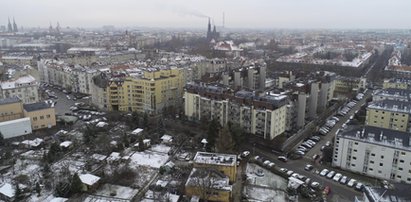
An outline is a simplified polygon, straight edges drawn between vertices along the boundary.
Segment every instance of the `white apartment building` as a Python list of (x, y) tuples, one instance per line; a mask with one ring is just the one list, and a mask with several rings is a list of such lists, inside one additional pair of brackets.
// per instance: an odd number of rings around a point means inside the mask
[(56, 85), (60, 86), (68, 90), (79, 93), (88, 94), (92, 94), (92, 78), (99, 73), (98, 71), (84, 66), (76, 65), (73, 67), (65, 63), (60, 61), (50, 60), (40, 60), (38, 63), (38, 68), (40, 76), (41, 81), (49, 84)]
[(411, 134), (404, 132), (369, 126), (362, 127), (339, 133), (335, 139), (334, 154), (332, 164), (332, 166), (372, 177), (411, 184)]
[(258, 135), (270, 140), (279, 135), (285, 132), (287, 124), (287, 111), (288, 97), (284, 95), (272, 95), (268, 94), (260, 96), (255, 95), (255, 93), (248, 91), (239, 91), (233, 94), (229, 88), (216, 85), (207, 85), (189, 84), (185, 93), (185, 114), (189, 119), (198, 121), (215, 119), (223, 126), (229, 122), (238, 124), (247, 132)]
[(39, 101), (39, 96), (38, 89), (39, 85), (37, 81), (33, 76), (29, 75), (25, 75), (18, 78), (2, 82), (1, 82), (0, 86), (1, 98), (4, 99), (4, 98), (17, 97), (21, 99), (24, 104), (34, 103)]

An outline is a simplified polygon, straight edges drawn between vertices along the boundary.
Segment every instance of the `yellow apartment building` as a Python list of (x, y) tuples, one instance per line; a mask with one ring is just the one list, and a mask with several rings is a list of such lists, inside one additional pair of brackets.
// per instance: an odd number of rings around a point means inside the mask
[(108, 83), (106, 90), (107, 94), (107, 109), (110, 111), (129, 111), (146, 112), (152, 114), (157, 114), (162, 112), (166, 107), (177, 107), (182, 103), (183, 89), (184, 85), (185, 85), (183, 76), (184, 74), (183, 70), (178, 68), (162, 69), (147, 68), (143, 70), (143, 74), (138, 76), (131, 76), (119, 79), (111, 79)]
[(391, 100), (382, 100), (370, 103), (367, 108), (366, 119), (366, 125), (378, 127), (400, 131), (406, 132), (410, 131), (409, 124), (410, 119), (409, 115), (411, 112), (411, 104), (405, 101)]
[(12, 120), (19, 119), (24, 117), (23, 110), (23, 105), (21, 100), (17, 97), (12, 97), (8, 98), (0, 99), (0, 122)]
[(56, 123), (55, 108), (49, 104), (45, 102), (40, 102), (31, 104), (26, 104), (22, 107), (24, 107), (24, 115), (25, 117), (29, 117), (31, 121), (32, 129), (35, 130), (46, 128), (50, 128), (56, 125)]

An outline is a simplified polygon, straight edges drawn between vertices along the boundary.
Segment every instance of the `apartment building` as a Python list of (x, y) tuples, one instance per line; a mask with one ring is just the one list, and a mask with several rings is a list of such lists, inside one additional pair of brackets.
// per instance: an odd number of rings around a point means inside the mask
[(242, 90), (234, 93), (233, 90), (222, 85), (216, 84), (190, 84), (186, 86), (186, 91), (184, 95), (185, 101), (185, 115), (191, 120), (210, 120), (215, 119), (223, 126), (229, 122), (236, 123), (240, 125), (247, 132), (258, 135), (270, 140), (286, 131), (287, 111), (288, 97), (284, 95), (272, 94), (266, 94), (258, 96), (254, 92)]
[(411, 79), (403, 78), (393, 78), (389, 79), (385, 79), (383, 83), (383, 89), (391, 88), (402, 89), (410, 89), (411, 87)]
[(370, 126), (365, 126), (342, 132), (338, 134), (335, 139), (334, 153), (332, 166), (372, 177), (411, 184), (411, 133)]
[(395, 100), (407, 102), (411, 101), (411, 90), (405, 89), (389, 88), (384, 89), (378, 90), (373, 93), (373, 98), (372, 96), (373, 101), (390, 100)]
[(158, 114), (163, 112), (166, 108), (171, 107), (177, 108), (181, 105), (184, 85), (183, 70), (179, 68), (144, 68), (142, 70), (142, 74), (134, 75), (130, 75), (123, 77), (112, 77), (109, 75), (98, 75), (93, 78), (92, 96), (93, 102), (96, 106), (109, 111), (131, 111), (146, 112), (152, 114)]
[(367, 85), (367, 81), (366, 78), (360, 77), (362, 78), (351, 77), (337, 76), (335, 80), (335, 93), (339, 93), (343, 94), (348, 93), (355, 92), (362, 88), (362, 89), (366, 89)]
[(365, 120), (366, 125), (396, 130), (406, 132), (410, 132), (410, 123), (411, 103), (402, 101), (394, 100), (382, 100), (378, 101), (372, 102), (367, 106), (366, 118), (366, 122)]
[(27, 104), (23, 105), (24, 111), (24, 116), (30, 118), (31, 122), (32, 129), (35, 130), (46, 128), (50, 128), (56, 125), (55, 107), (50, 104), (45, 102), (39, 102), (37, 103)]
[(26, 104), (30, 103), (34, 103), (39, 101), (39, 96), (38, 89), (39, 85), (37, 81), (33, 76), (29, 75), (25, 75), (15, 79), (13, 79), (6, 81), (1, 82), (0, 87), (1, 98), (6, 98), (17, 97), (22, 100), (22, 102)]
[(38, 66), (40, 81), (50, 84), (60, 86), (68, 90), (73, 92), (87, 94), (91, 94), (92, 92), (91, 86), (93, 81), (93, 77), (100, 73), (98, 70), (89, 68), (90, 67), (78, 65), (70, 66), (62, 61), (50, 60), (43, 60), (43, 59), (38, 62)]
[(0, 122), (13, 120), (22, 118), (24, 117), (23, 110), (23, 106), (21, 100), (17, 97), (9, 97), (11, 98), (0, 99)]

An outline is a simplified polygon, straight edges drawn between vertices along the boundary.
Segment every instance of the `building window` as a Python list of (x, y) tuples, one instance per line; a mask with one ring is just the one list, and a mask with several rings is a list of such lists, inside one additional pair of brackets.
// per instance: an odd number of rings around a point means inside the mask
[(354, 149), (354, 152), (357, 152), (357, 149)]
[(33, 117), (33, 121), (37, 121), (37, 117)]
[(370, 171), (373, 171), (373, 168), (369, 168)]
[(358, 142), (354, 142), (355, 145), (358, 145)]
[(370, 161), (371, 164), (374, 164), (374, 161)]
[(405, 152), (401, 152), (401, 155), (405, 155)]
[(404, 169), (400, 167), (397, 169), (401, 171)]
[(384, 157), (385, 156), (381, 155), (381, 159), (384, 159)]
[(43, 128), (46, 127), (44, 124), (40, 126)]
[(355, 167), (355, 164), (351, 164), (352, 167)]
[(375, 154), (373, 153), (371, 153), (371, 156), (375, 156)]
[(407, 181), (411, 181), (411, 178), (407, 178)]
[(355, 160), (358, 158), (354, 157), (352, 158)]
[(380, 166), (383, 166), (383, 163), (380, 163)]
[(46, 114), (46, 118), (50, 118), (50, 117), (49, 113), (47, 116)]
[(404, 163), (404, 160), (400, 160), (400, 163)]
[(399, 175), (397, 175), (397, 178), (401, 179), (401, 176)]
[(40, 116), (40, 119), (44, 119), (44, 116)]
[(380, 170), (377, 172), (381, 174), (383, 172)]

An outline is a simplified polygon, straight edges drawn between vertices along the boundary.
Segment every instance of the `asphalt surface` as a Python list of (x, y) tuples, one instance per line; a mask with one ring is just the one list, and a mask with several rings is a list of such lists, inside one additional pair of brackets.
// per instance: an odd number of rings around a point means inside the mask
[[(320, 171), (325, 168), (329, 170), (333, 170), (344, 175), (348, 176), (348, 178), (361, 179), (361, 177), (357, 174), (339, 170), (332, 168), (332, 167), (323, 165), (312, 159), (313, 154), (321, 154), (320, 147), (328, 141), (332, 142), (331, 141), (335, 134), (337, 130), (341, 128), (344, 123), (360, 109), (362, 105), (366, 104), (366, 100), (371, 96), (372, 92), (371, 90), (368, 90), (362, 100), (358, 101), (356, 105), (344, 116), (339, 118), (339, 121), (326, 136), (321, 136), (321, 140), (308, 152), (306, 154), (304, 158), (296, 160), (290, 160), (285, 163), (276, 159), (278, 156), (269, 151), (264, 150), (261, 148), (256, 147), (252, 145), (249, 145), (243, 148), (250, 151), (252, 155), (258, 155), (262, 157), (266, 160), (269, 160), (273, 162), (279, 167), (286, 168), (302, 175), (306, 176), (312, 180), (318, 182), (324, 186), (329, 186), (331, 189), (331, 191), (327, 198), (327, 201), (338, 201), (342, 202), (349, 201), (354, 201), (355, 196), (359, 197), (362, 196), (362, 193), (340, 183), (319, 175), (315, 173), (316, 170)], [(308, 163), (314, 166), (314, 170), (308, 171), (304, 170), (304, 168)]]
[(88, 103), (88, 100), (86, 99), (81, 99), (73, 100), (74, 96), (70, 94), (71, 95), (67, 95), (71, 98), (69, 99), (68, 99), (66, 94), (59, 90), (51, 87), (47, 87), (46, 89), (48, 89), (54, 92), (54, 93), (57, 97), (57, 99), (51, 99), (56, 102), (55, 106), (55, 110), (57, 115), (63, 115), (66, 113), (71, 113), (70, 107), (74, 105), (77, 102), (81, 102)]

